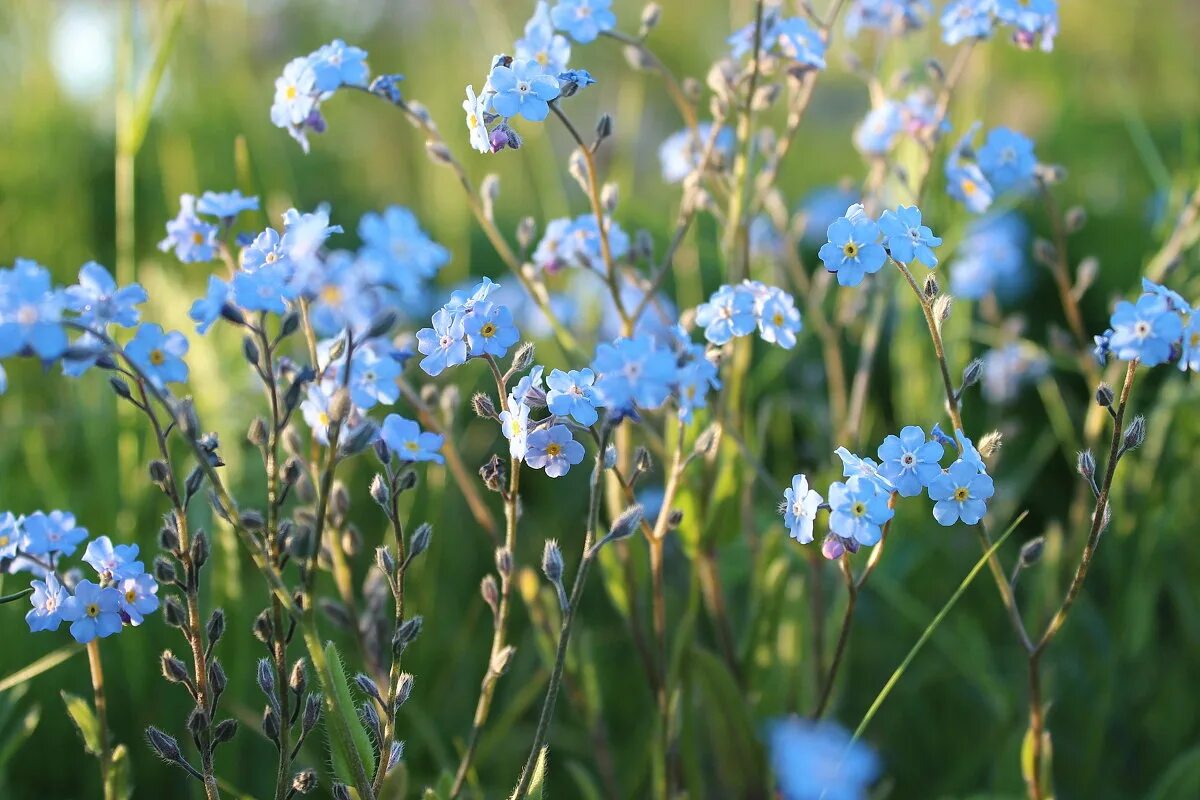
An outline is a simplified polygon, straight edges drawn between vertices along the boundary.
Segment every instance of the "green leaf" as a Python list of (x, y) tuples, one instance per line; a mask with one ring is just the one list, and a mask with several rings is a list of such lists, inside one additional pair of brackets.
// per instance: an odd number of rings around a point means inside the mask
[(1173, 798), (1200, 796), (1200, 745), (1178, 755), (1166, 769), (1162, 771), (1161, 776), (1149, 793), (1145, 796), (1145, 800), (1169, 800)]
[(567, 770), (573, 778), (578, 789), (577, 797), (581, 800), (603, 800), (603, 793), (595, 779), (583, 764), (577, 761), (569, 761), (566, 765)]
[(35, 677), (59, 665), (84, 650), (82, 645), (70, 644), (51, 652), (40, 659), (0, 680), (0, 693), (10, 690), (23, 684)]
[(133, 785), (132, 768), (130, 762), (128, 750), (123, 744), (118, 744), (112, 752), (108, 776), (117, 800), (129, 800), (133, 794)]
[(766, 770), (763, 751), (756, 735), (749, 708), (736, 682), (723, 661), (709, 651), (697, 647), (689, 654), (688, 665), (693, 672), (698, 687), (706, 700), (707, 720), (704, 726), (710, 733), (718, 765), (725, 778), (721, 784), (729, 788), (729, 797), (761, 796)]
[[(1052, 781), (1052, 744), (1050, 735), (1048, 731), (1043, 731), (1042, 740), (1042, 752), (1040, 772), (1041, 796), (1049, 800), (1053, 800)], [(1033, 782), (1034, 740), (1032, 727), (1030, 725), (1023, 736), (1020, 757), (1022, 776), (1027, 786), (1031, 786)]]
[(0, 772), (2, 772), (4, 765), (24, 742), (30, 738), (40, 722), (40, 705), (33, 705), (15, 725), (10, 721), (10, 717), (15, 711), (16, 704), (26, 692), (26, 687), (21, 687), (5, 698), (0, 698)]
[(67, 712), (74, 723), (83, 740), (85, 748), (89, 754), (99, 757), (102, 751), (101, 744), (101, 731), (99, 722), (90, 704), (81, 697), (62, 691), (61, 695), (66, 707)]
[[(357, 759), (369, 776), (374, 772), (374, 755), (369, 736), (355, 710), (356, 706), (348, 682), (340, 656), (334, 644), (330, 641), (324, 652), (331, 683), (326, 689), (336, 695), (337, 703), (332, 702), (327, 698), (327, 713), (332, 715), (341, 713), (340, 726), (349, 731), (352, 740), (349, 744), (337, 735), (330, 735), (330, 750), (335, 772), (342, 781), (351, 786), (355, 785), (353, 761)], [(327, 720), (326, 725), (327, 732), (330, 726)]]
[(545, 783), (548, 767), (548, 756), (549, 746), (544, 746), (539, 754), (534, 767), (533, 775), (530, 781), (529, 788), (525, 797), (531, 800), (543, 800)]

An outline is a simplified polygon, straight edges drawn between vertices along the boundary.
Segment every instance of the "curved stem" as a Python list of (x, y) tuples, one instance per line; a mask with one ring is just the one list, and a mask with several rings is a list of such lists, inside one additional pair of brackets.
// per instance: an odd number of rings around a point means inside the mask
[(98, 728), (99, 758), (104, 800), (117, 800), (117, 789), (112, 774), (112, 754), (107, 719), (107, 706), (104, 677), (98, 639), (92, 639), (87, 645), (91, 681), (93, 689), (94, 705)]

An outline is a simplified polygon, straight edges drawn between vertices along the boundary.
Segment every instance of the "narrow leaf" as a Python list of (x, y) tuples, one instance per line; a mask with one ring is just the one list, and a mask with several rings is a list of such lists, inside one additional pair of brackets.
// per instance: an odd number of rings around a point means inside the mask
[(90, 704), (79, 696), (63, 691), (61, 694), (68, 714), (74, 723), (83, 740), (85, 748), (90, 754), (99, 757), (101, 753), (101, 738), (100, 725)]

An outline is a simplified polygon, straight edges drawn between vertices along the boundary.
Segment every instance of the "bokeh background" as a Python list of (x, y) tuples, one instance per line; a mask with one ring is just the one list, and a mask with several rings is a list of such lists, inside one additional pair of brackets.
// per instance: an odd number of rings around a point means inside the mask
[[(451, 175), (425, 158), (421, 140), (395, 111), (365, 97), (339, 96), (325, 106), (330, 126), (307, 157), (268, 118), (274, 79), (288, 60), (336, 37), (366, 48), (374, 71), (405, 73), (404, 94), (425, 103), (476, 180), (493, 170), (501, 177), (500, 227), (510, 233), (524, 214), (543, 221), (587, 208), (563, 166), (570, 145), (560, 130), (525, 124), (525, 148), (486, 158), (469, 152), (459, 110), (464, 84), (481, 84), (493, 52), (509, 51), (534, 3), (521, 0), (389, 0), (188, 2), (176, 32), (142, 144), (134, 156), (118, 157), (117, 110), (133, 81), (149, 74), (170, 4), (121, 0), (8, 0), (0, 6), (0, 264), (33, 257), (68, 284), (86, 259), (134, 271), (153, 297), (147, 316), (189, 331), (184, 314), (207, 280), (204, 265), (181, 265), (154, 248), (182, 193), (236, 187), (260, 195), (272, 221), (286, 208), (329, 201), (351, 247), (359, 215), (397, 203), (407, 205), (454, 257), (439, 279), (447, 285), (484, 273), (504, 282), (503, 267), (475, 226)], [(1149, 441), (1118, 475), (1114, 516), (1081, 604), (1048, 660), (1055, 772), (1061, 798), (1200, 797), (1200, 552), (1195, 537), (1200, 392), (1188, 376), (1154, 374), (1136, 388), (1134, 407), (1149, 416)], [(1200, 170), (1200, 6), (1190, 0), (1063, 0), (1062, 32), (1053, 54), (1021, 52), (1001, 39), (978, 49), (951, 116), (956, 130), (976, 119), (1017, 128), (1035, 138), (1040, 159), (1066, 167), (1062, 204), (1086, 206), (1090, 223), (1072, 241), (1073, 257), (1098, 256), (1100, 276), (1083, 301), (1089, 330), (1102, 331), (1114, 295), (1130, 292)], [(1025, 726), (1024, 667), (994, 590), (983, 575), (931, 641), (866, 733), (884, 758), (889, 796), (900, 798), (1020, 797), (1018, 751)], [(88, 529), (153, 548), (161, 502), (144, 478), (145, 442), (122, 426), (101, 375), (73, 382), (29, 364), (11, 365), (9, 393), (0, 399), (0, 509), (72, 509)], [(420, 643), (405, 655), (418, 687), (402, 718), (414, 788), (456, 764), (490, 640), (490, 622), (476, 588), (493, 561), (490, 545), (441, 471), (431, 469), (411, 513), (435, 524), (435, 544), (409, 580), (413, 607), (427, 619)], [(1091, 390), (1070, 370), (1057, 370), (1004, 406), (970, 398), (966, 414), (979, 433), (998, 427), (1009, 437), (998, 463), (1000, 524), (1024, 508), (1033, 512), (1015, 538), (1050, 535), (1046, 561), (1025, 585), (1030, 613), (1043, 619), (1062, 589), (1085, 532), (1066, 524), (1078, 427)], [(852, 728), (903, 655), (979, 555), (968, 531), (935, 527), (923, 507), (901, 510), (897, 538), (864, 598), (833, 714)], [(773, 496), (758, 493), (757, 530), (729, 538), (718, 553), (736, 633), (764, 687), (785, 684), (806, 669), (808, 600), (804, 559), (784, 542)], [(654, 76), (629, 70), (616, 43), (602, 40), (572, 52), (601, 82), (571, 102), (577, 121), (610, 111), (617, 122), (602, 167), (623, 189), (618, 221), (629, 231), (645, 228), (665, 247), (679, 191), (659, 181), (656, 144), (682, 124)], [(78, 655), (0, 697), (0, 798), (99, 797), (95, 762), (83, 755), (57, 692), (88, 693), (86, 665)], [(619, 797), (644, 796), (652, 703), (619, 615), (598, 581), (590, 587), (584, 619), (585, 686), (614, 752)], [(260, 703), (251, 680), (259, 646), (248, 630), (266, 595), (227, 531), (217, 531), (218, 559), (206, 596), (231, 618), (222, 656), (234, 685), (226, 701), (246, 725), (218, 762), (230, 796), (264, 797), (272, 778), (272, 746), (256, 731)], [(182, 775), (157, 762), (139, 740), (147, 723), (182, 731), (187, 698), (157, 676), (157, 651), (181, 644), (159, 618), (104, 644), (112, 730), (133, 749), (139, 798), (187, 797)], [(800, 469), (832, 466), (814, 447), (824, 394), (812, 379), (819, 351), (810, 339), (791, 355), (767, 357), (750, 378), (761, 409), (762, 458), (779, 486)], [(862, 83), (841, 67), (842, 54), (871, 47), (840, 41), (779, 185), (793, 205), (811, 189), (865, 172), (848, 134), (869, 103)], [(222, 432), (231, 482), (250, 497), (262, 487), (243, 434), (258, 398), (232, 336), (192, 336), (193, 387), (206, 424)], [(513, 624), (521, 655), (502, 685), (478, 762), (486, 796), (502, 796), (523, 759), (544, 685), (546, 644), (521, 606)], [(927, 343), (911, 309), (886, 332), (865, 442), (939, 408)], [(668, 0), (650, 45), (677, 74), (702, 78), (728, 32), (752, 17), (748, 0)], [(531, 480), (518, 562), (535, 566), (544, 536), (559, 536), (573, 565), (586, 492), (582, 469), (558, 483)], [(553, 797), (586, 797), (590, 785), (605, 786), (581, 707), (563, 701), (554, 735)], [(0, 607), (0, 680), (67, 643), (66, 633), (29, 635), (16, 607)], [(1042, 342), (1063, 317), (1048, 276), (1030, 263), (1031, 288), (1014, 308)], [(691, 731), (706, 751), (721, 753), (729, 698), (697, 692)], [(679, 255), (710, 291), (720, 282), (713, 225), (705, 221)], [(371, 466), (363, 461), (343, 473), (358, 498), (353, 516), (370, 547), (384, 534), (383, 521), (365, 495)], [(891, 52), (884, 69), (919, 68), (930, 53), (946, 58), (935, 27)], [(468, 466), (482, 463), (494, 448), (492, 431), (460, 415), (456, 428)], [(671, 609), (679, 615), (688, 599), (688, 569), (677, 548), (667, 551)], [(952, 327), (952, 360), (960, 365), (989, 344), (966, 324)], [(754, 725), (783, 710), (777, 690), (751, 691), (746, 708)], [(931, 201), (926, 213), (951, 241), (965, 216), (944, 199)], [(1195, 300), (1197, 257), (1191, 254), (1176, 271), (1173, 285)], [(640, 4), (616, 0), (621, 28), (635, 30)], [(1020, 207), (1036, 233), (1049, 231), (1043, 210), (1031, 202)], [(712, 786), (732, 785), (730, 758), (716, 758)], [(707, 621), (700, 622), (696, 647), (714, 648)], [(464, 397), (484, 375), (458, 375)], [(682, 305), (695, 304), (700, 289), (680, 288)], [(132, 187), (133, 203), (116, 202), (121, 184)]]

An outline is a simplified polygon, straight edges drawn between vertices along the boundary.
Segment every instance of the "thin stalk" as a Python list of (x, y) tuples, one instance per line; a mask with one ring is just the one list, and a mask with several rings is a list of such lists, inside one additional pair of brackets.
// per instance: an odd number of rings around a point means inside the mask
[(99, 757), (104, 800), (117, 800), (117, 788), (112, 773), (112, 754), (107, 719), (107, 706), (104, 677), (98, 639), (93, 639), (87, 645), (90, 673), (93, 690), (94, 704), (98, 727), (98, 735), (100, 751)]
[(695, 110), (685, 94), (679, 81), (666, 65), (648, 48), (643, 39), (633, 37), (616, 30), (601, 31), (601, 35), (635, 48), (639, 51), (648, 67), (660, 75), (669, 96), (689, 129), (695, 134), (698, 129), (698, 122)]
[(745, 277), (748, 270), (747, 259), (737, 259), (738, 243), (746, 242), (748, 247), (747, 225), (744, 212), (747, 203), (749, 162), (752, 147), (753, 103), (760, 73), (763, 32), (764, 0), (757, 0), (755, 7), (755, 25), (753, 42), (751, 70), (744, 104), (740, 111), (736, 132), (737, 150), (733, 164), (732, 185), (723, 244), (732, 282), (738, 282)]

